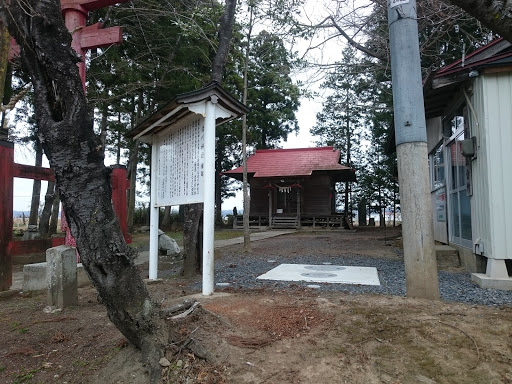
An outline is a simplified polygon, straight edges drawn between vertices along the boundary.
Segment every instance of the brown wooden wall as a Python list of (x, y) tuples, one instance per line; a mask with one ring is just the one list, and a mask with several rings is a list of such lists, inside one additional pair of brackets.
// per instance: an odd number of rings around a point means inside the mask
[[(331, 204), (330, 197), (331, 193), (330, 186), (330, 179), (328, 175), (322, 174), (303, 178), (300, 183), (303, 187), (301, 190), (301, 214), (308, 215), (331, 215)], [(268, 215), (268, 189), (263, 187), (268, 184), (268, 180), (250, 179), (251, 195), (251, 215)], [(276, 189), (272, 189), (273, 197), (273, 213), (275, 213), (276, 205), (276, 198), (275, 194), (280, 192)], [(292, 180), (287, 180), (284, 184), (277, 179), (276, 183), (289, 185), (295, 183), (296, 179)]]
[(307, 215), (331, 215), (330, 192), (330, 178), (326, 175), (313, 175), (310, 179), (304, 180), (302, 192), (302, 214)]
[(265, 183), (261, 180), (252, 179), (250, 182), (251, 203), (250, 214), (253, 215), (268, 215), (269, 208), (268, 205), (268, 189), (262, 188), (269, 183)]

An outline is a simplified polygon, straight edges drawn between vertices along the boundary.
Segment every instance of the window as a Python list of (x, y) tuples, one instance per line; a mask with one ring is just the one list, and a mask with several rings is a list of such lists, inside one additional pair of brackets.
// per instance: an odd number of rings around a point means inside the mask
[(468, 185), (468, 168), (467, 159), (463, 157), (461, 150), (462, 140), (468, 136), (469, 121), (466, 117), (466, 113), (465, 108), (461, 107), (454, 116), (448, 120), (451, 131), (451, 138), (447, 147), (446, 169), (449, 171), (447, 187), (448, 185), (449, 207), (448, 211), (449, 233), (450, 241), (465, 247), (472, 247), (471, 207)]
[(441, 144), (433, 153), (430, 160), (432, 165), (432, 179), (431, 186), (433, 190), (437, 189), (445, 185), (445, 167), (444, 152), (444, 148)]

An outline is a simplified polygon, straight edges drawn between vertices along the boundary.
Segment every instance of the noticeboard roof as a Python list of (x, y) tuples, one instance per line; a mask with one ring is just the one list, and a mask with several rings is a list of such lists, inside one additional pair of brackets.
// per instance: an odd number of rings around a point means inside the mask
[(233, 97), (216, 82), (212, 82), (201, 89), (177, 95), (175, 98), (151, 115), (147, 117), (125, 135), (128, 138), (140, 138), (157, 133), (194, 113), (188, 107), (189, 105), (196, 104), (210, 100), (212, 96), (217, 98), (217, 104), (232, 115), (229, 117), (218, 117), (215, 124), (218, 125), (248, 113), (249, 109), (243, 104)]

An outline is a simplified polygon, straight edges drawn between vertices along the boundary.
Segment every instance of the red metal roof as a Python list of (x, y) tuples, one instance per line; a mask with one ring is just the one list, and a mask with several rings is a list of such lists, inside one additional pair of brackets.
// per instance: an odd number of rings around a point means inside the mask
[(471, 53), (465, 56), (464, 62), (460, 59), (451, 64), (444, 67), (438, 70), (435, 77), (441, 77), (450, 74), (452, 74), (463, 71), (468, 71), (472, 68), (495, 62), (505, 58), (512, 56), (512, 51), (509, 49), (511, 45), (508, 41), (502, 38), (498, 38), (483, 46)]
[[(257, 150), (256, 153), (248, 158), (248, 173), (253, 175), (254, 178), (276, 177), (309, 176), (314, 171), (354, 171), (349, 167), (339, 164), (340, 158), (340, 151), (330, 147), (321, 147), (317, 148), (285, 149), (275, 149)], [(224, 172), (225, 175), (237, 178), (243, 171), (243, 166), (226, 172)]]

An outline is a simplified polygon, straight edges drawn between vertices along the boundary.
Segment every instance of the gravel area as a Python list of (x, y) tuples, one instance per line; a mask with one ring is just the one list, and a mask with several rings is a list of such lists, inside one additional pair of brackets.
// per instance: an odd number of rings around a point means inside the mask
[[(222, 249), (222, 257), (216, 261), (215, 270), (216, 291), (225, 290), (225, 283), (229, 283), (229, 289), (274, 289), (278, 290), (293, 287), (306, 287), (311, 284), (318, 284), (321, 291), (338, 291), (347, 294), (378, 294), (404, 296), (406, 291), (403, 258), (400, 249), (393, 247), (385, 247), (385, 251), (393, 253), (395, 257), (379, 258), (360, 255), (365, 251), (358, 250), (359, 255), (355, 254), (348, 254), (336, 255), (336, 249), (344, 249), (346, 254), (350, 247), (339, 247), (334, 236), (327, 236), (319, 239), (312, 236), (287, 235), (265, 240), (253, 244), (253, 252), (247, 256), (242, 254), (240, 246), (231, 246)], [(304, 264), (313, 264), (332, 263), (333, 265), (373, 267), (377, 268), (381, 286), (373, 286), (346, 284), (319, 283), (258, 280), (257, 276), (265, 273), (283, 263)], [(463, 271), (457, 272), (439, 271), (440, 296), (444, 301), (493, 306), (512, 306), (512, 292), (489, 289), (483, 289), (471, 281), (470, 274)], [(201, 290), (201, 284), (198, 280), (191, 288), (195, 290)], [(371, 245), (369, 240), (366, 244)]]

